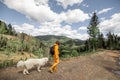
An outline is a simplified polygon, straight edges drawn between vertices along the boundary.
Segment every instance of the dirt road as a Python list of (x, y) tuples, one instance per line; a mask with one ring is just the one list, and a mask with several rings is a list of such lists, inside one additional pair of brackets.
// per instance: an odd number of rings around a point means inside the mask
[(100, 52), (90, 55), (77, 57), (63, 60), (61, 60), (59, 65), (58, 68), (59, 69), (58, 72), (54, 73), (50, 73), (48, 72), (49, 66), (45, 67), (41, 72), (37, 72), (36, 70), (32, 70), (30, 71), (30, 75), (23, 75), (21, 71), (21, 69), (18, 69), (14, 67), (4, 68), (6, 69), (0, 69), (0, 80), (120, 80), (120, 75), (115, 74), (114, 71), (119, 70), (120, 70), (120, 66), (117, 64), (117, 60), (119, 56), (120, 58), (120, 52), (118, 51), (105, 50), (105, 51)]

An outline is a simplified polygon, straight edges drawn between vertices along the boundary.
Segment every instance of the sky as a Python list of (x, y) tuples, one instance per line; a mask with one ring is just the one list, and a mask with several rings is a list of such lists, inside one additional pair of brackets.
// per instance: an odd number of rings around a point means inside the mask
[(87, 28), (89, 24), (91, 18), (94, 12), (97, 14), (99, 22), (100, 22), (98, 26), (100, 30), (100, 32), (106, 35), (106, 33), (111, 32), (117, 34), (119, 37), (120, 35), (120, 0), (0, 0), (0, 19), (8, 24), (10, 24), (14, 27), (17, 32), (23, 32), (33, 36), (46, 35), (53, 35), (71, 37), (69, 38), (85, 40), (89, 38), (89, 36), (87, 32)]

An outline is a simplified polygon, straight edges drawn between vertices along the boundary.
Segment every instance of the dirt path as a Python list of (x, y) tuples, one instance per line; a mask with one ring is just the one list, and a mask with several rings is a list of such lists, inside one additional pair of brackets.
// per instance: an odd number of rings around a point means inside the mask
[(74, 58), (67, 59), (60, 61), (60, 63), (58, 67), (59, 71), (56, 73), (49, 73), (48, 71), (49, 67), (45, 67), (45, 69), (43, 69), (40, 73), (35, 70), (30, 71), (30, 75), (24, 75), (21, 73), (21, 69), (16, 69), (15, 67), (11, 67), (4, 69), (0, 69), (0, 80), (120, 80), (120, 75), (114, 74), (114, 71), (119, 70), (120, 70), (120, 66), (117, 63), (117, 58), (120, 57), (120, 53), (119, 51), (115, 51), (105, 50), (106, 51), (95, 53), (97, 54), (94, 54), (86, 56), (82, 56)]

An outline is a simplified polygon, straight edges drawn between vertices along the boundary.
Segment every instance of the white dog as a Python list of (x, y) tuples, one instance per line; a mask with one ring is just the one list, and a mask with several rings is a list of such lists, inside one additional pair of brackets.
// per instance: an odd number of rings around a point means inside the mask
[(37, 71), (40, 72), (41, 71), (41, 67), (45, 65), (48, 61), (48, 58), (43, 58), (39, 59), (29, 59), (25, 61), (20, 61), (17, 63), (17, 67), (21, 67), (24, 68), (23, 73), (24, 74), (31, 74), (27, 71), (30, 69), (36, 66), (37, 66)]

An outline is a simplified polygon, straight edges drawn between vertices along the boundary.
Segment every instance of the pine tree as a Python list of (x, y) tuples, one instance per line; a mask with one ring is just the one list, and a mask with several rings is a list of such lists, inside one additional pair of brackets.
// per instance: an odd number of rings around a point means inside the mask
[(12, 25), (10, 23), (8, 26), (8, 31), (9, 35), (13, 35), (12, 29)]
[(105, 40), (103, 35), (102, 32), (99, 36), (98, 34), (98, 47), (101, 48), (105, 48)]
[(110, 31), (107, 35), (107, 48), (109, 49), (113, 49), (113, 37)]
[(5, 23), (1, 21), (0, 22), (0, 34), (7, 34), (7, 30), (8, 31), (6, 23)]
[(87, 51), (91, 51), (91, 42), (89, 38), (87, 41), (86, 39), (85, 46), (85, 50)]
[(96, 14), (97, 13), (94, 13), (91, 19), (89, 26), (87, 27), (89, 36), (90, 36), (90, 41), (92, 45), (90, 46), (92, 46), (92, 50), (95, 51), (96, 50), (98, 46), (98, 41), (97, 40), (99, 33), (98, 23), (99, 24), (98, 18)]

